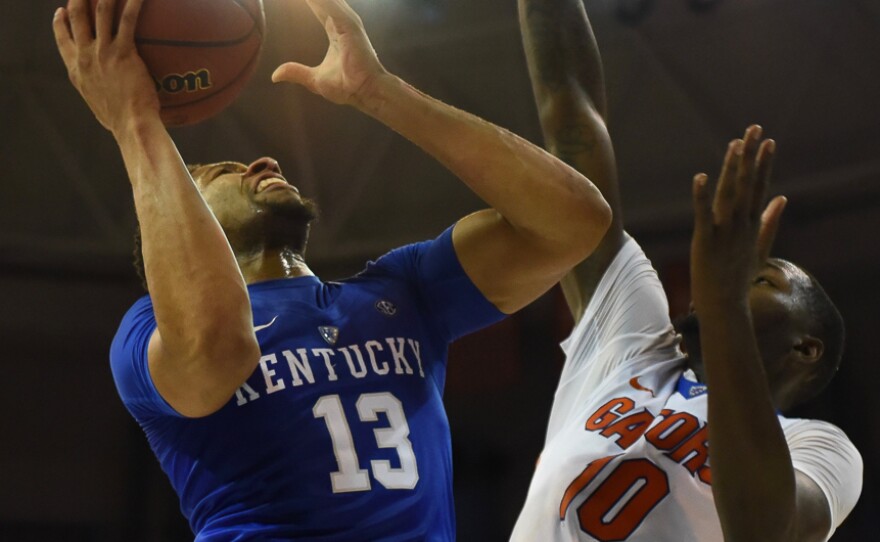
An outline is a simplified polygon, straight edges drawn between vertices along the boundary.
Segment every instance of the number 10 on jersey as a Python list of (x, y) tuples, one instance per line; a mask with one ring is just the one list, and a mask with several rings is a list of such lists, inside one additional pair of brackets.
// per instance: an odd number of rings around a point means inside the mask
[[(377, 422), (379, 412), (386, 414), (389, 426), (373, 430), (377, 446), (381, 448), (394, 448), (399, 455), (400, 468), (393, 468), (388, 460), (372, 460), (370, 464), (374, 478), (387, 489), (414, 489), (419, 478), (415, 454), (409, 437), (409, 427), (400, 401), (391, 392), (361, 394), (356, 403), (356, 408), (361, 422)], [(349, 424), (344, 412), (339, 395), (327, 395), (320, 398), (313, 407), (314, 418), (323, 418), (330, 435), (338, 468), (336, 472), (330, 473), (331, 485), (334, 493), (366, 491), (371, 489), (369, 470), (361, 468)]]

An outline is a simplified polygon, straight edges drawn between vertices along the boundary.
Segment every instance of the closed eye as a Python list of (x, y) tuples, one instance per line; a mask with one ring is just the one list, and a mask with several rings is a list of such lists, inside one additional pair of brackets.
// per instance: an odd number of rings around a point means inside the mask
[(211, 180), (215, 179), (220, 176), (223, 175), (235, 173), (242, 173), (247, 169), (243, 165), (230, 162), (231, 163), (226, 163), (218, 164), (215, 168), (214, 174), (211, 176)]
[(773, 284), (767, 277), (763, 276), (759, 276), (754, 279), (753, 284), (757, 285), (762, 284), (766, 284), (772, 286), (773, 286)]

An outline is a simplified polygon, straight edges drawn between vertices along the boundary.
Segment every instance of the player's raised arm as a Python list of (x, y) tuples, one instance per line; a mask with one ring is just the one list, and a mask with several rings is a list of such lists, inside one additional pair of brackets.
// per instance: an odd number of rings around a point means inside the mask
[[(785, 202), (784, 198), (776, 197), (761, 213), (776, 143), (770, 140), (761, 141), (761, 129), (753, 125), (746, 133), (744, 140), (731, 141), (714, 196), (709, 192), (706, 175), (696, 176), (694, 183), (695, 227), (692, 245), (691, 268), (693, 301), (700, 324), (700, 343), (708, 393), (708, 420), (713, 494), (726, 541), (823, 541), (832, 526), (829, 505), (824, 494), (810, 478), (795, 471), (788, 446), (776, 412), (779, 397), (775, 397), (765, 369), (752, 319), (753, 306), (761, 301), (750, 301), (750, 287), (760, 267), (767, 259)], [(821, 356), (821, 343), (811, 338), (809, 344), (794, 348), (804, 365)]]
[(336, 103), (353, 105), (408, 138), (442, 163), (493, 208), (465, 217), (456, 226), (453, 237), (456, 252), (466, 272), (485, 296), (503, 312), (514, 312), (533, 300), (559, 281), (564, 274), (593, 251), (604, 235), (610, 221), (610, 210), (598, 190), (581, 174), (541, 149), (501, 128), (428, 97), (386, 71), (379, 62), (358, 17), (343, 0), (306, 0), (324, 27), (330, 41), (327, 56), (318, 67), (290, 63), (280, 66), (273, 76), (274, 80), (296, 82)]
[(623, 224), (620, 209), (617, 171), (613, 149), (606, 125), (607, 114), (602, 65), (597, 43), (581, 0), (518, 0), (520, 24), (532, 84), (547, 149), (588, 177), (600, 190), (613, 211), (613, 219), (609, 231), (595, 252), (562, 280), (563, 290), (575, 319), (580, 318), (599, 280), (622, 244)]
[(144, 263), (158, 327), (150, 342), (148, 358), (151, 376), (160, 394), (180, 413), (191, 416), (207, 415), (223, 405), (256, 366), (259, 356), (245, 283), (221, 228), (200, 195), (159, 116), (159, 103), (153, 82), (134, 46), (134, 30), (142, 0), (129, 0), (124, 8), (118, 33), (111, 32), (116, 0), (100, 0), (94, 30), (88, 18), (88, 0), (70, 0), (68, 7), (57, 10), (53, 24), (57, 45), (72, 81), (102, 125), (112, 132), (120, 148), (133, 189), (135, 205), (141, 231)]

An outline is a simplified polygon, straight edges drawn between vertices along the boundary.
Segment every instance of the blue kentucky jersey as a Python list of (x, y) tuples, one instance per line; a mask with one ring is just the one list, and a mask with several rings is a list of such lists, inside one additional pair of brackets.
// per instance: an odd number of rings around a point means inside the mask
[(450, 229), (437, 239), (391, 251), (354, 278), (339, 283), (323, 283), (314, 276), (270, 281), (249, 285), (256, 334), (263, 354), (255, 371), (221, 410), (201, 419), (188, 419), (175, 412), (158, 394), (150, 378), (146, 359), (147, 342), (156, 325), (149, 296), (141, 299), (126, 314), (111, 348), (111, 367), (123, 402), (145, 431), (150, 444), (180, 498), (181, 507), (199, 541), (242, 540), (398, 541), (454, 539), (450, 433), (442, 402), (448, 342), (503, 317), (482, 295), (463, 272), (452, 247)]

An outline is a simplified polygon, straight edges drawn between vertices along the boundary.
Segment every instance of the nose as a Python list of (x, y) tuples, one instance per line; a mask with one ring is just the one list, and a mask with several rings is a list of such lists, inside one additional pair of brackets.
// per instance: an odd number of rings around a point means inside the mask
[(256, 160), (249, 165), (246, 172), (246, 176), (250, 176), (269, 170), (281, 174), (280, 166), (275, 159), (268, 157), (263, 157)]

